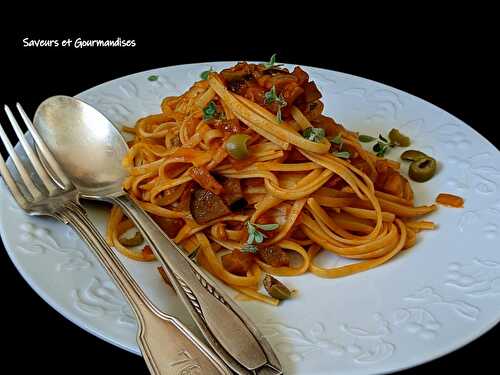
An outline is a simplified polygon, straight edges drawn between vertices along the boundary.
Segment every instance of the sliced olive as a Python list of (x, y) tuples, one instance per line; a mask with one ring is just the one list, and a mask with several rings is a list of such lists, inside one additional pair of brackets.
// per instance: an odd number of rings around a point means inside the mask
[(226, 150), (230, 155), (232, 157), (239, 160), (242, 160), (248, 157), (249, 153), (248, 149), (246, 144), (250, 137), (251, 136), (242, 133), (238, 133), (230, 136), (226, 142), (225, 145)]
[(403, 147), (407, 147), (409, 146), (411, 142), (409, 137), (401, 133), (398, 129), (394, 128), (389, 132), (389, 138), (391, 142)]
[(270, 296), (277, 299), (282, 300), (291, 298), (293, 293), (282, 283), (270, 275), (266, 275), (263, 281), (263, 285)]
[(419, 182), (423, 182), (427, 181), (434, 176), (437, 166), (436, 160), (427, 156), (414, 161), (410, 164), (409, 171), (409, 177), (413, 180)]
[(429, 156), (420, 151), (414, 150), (407, 150), (401, 154), (400, 158), (407, 161), (415, 161), (424, 158)]
[(129, 238), (120, 238), (119, 240), (122, 245), (127, 246), (137, 246), (141, 244), (144, 240), (143, 236), (142, 235), (138, 230), (133, 237)]

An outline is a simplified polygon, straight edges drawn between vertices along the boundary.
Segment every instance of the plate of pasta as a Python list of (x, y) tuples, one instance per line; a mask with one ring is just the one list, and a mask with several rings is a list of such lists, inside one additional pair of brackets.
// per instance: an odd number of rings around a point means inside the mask
[[(329, 374), (334, 367), (336, 373), (363, 374), (390, 372), (418, 365), (461, 347), (494, 326), (500, 319), (500, 255), (495, 247), (500, 223), (500, 152), (461, 120), (422, 100), (388, 86), (343, 73), (316, 68), (277, 63), (275, 55), (266, 63), (218, 62), (167, 67), (116, 79), (76, 95), (101, 111), (123, 132), (130, 148), (122, 164), (129, 174), (123, 187), (158, 224), (208, 275), (218, 282), (253, 319), (273, 345), (288, 374)], [(127, 305), (84, 245), (68, 228), (49, 220), (29, 217), (18, 210), (7, 194), (2, 194), (0, 216), (2, 237), (10, 256), (24, 278), (50, 305), (79, 326), (124, 349), (137, 353), (134, 318)], [(86, 203), (90, 216), (145, 291), (160, 308), (177, 316), (195, 330), (148, 246), (119, 208)]]

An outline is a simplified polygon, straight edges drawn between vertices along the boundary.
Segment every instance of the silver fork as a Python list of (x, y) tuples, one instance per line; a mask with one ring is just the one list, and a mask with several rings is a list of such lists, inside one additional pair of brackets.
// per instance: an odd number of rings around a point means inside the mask
[(11, 124), (34, 170), (43, 184), (43, 189), (37, 186), (25, 168), (0, 124), (0, 137), (14, 164), (24, 185), (25, 193), (12, 176), (4, 160), (0, 154), (0, 173), (18, 205), (29, 215), (49, 216), (73, 227), (92, 250), (128, 301), (136, 315), (138, 326), (137, 341), (150, 372), (157, 375), (186, 373), (219, 374), (232, 374), (226, 365), (176, 318), (165, 314), (157, 309), (134, 280), (87, 216), (84, 208), (80, 205), (78, 192), (65, 175), (39, 136), (20, 104), (16, 106), (42, 156), (46, 161), (63, 187), (56, 185), (46, 171), (32, 148), (25, 138), (23, 132), (10, 109), (6, 106), (4, 107)]

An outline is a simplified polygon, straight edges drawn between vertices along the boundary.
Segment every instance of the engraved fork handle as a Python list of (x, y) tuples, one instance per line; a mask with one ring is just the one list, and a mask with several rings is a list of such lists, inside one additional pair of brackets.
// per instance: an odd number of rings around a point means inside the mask
[(130, 219), (134, 222), (145, 238), (150, 243), (154, 253), (163, 266), (179, 296), (210, 345), (232, 370), (239, 374), (282, 374), (281, 366), (275, 354), (267, 341), (252, 322), (240, 308), (203, 273), (171, 239), (167, 237), (160, 228), (145, 211), (140, 208), (127, 194), (118, 197), (112, 198), (113, 202), (119, 205)]
[(156, 375), (184, 374), (197, 373), (214, 375), (231, 374), (229, 370), (218, 357), (214, 354), (179, 321), (173, 317), (167, 315), (156, 308), (135, 281), (105, 241), (100, 233), (86, 215), (84, 209), (78, 204), (71, 202), (56, 215), (58, 219), (72, 226), (93, 251), (130, 304), (137, 318), (138, 326), (137, 341), (150, 372)]

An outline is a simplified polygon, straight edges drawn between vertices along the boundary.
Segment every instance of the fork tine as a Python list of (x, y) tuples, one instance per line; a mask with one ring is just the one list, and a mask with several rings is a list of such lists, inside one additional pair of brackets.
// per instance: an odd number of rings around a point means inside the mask
[(37, 156), (30, 145), (26, 140), (22, 131), (20, 128), (18, 123), (10, 109), (6, 104), (4, 109), (19, 140), (26, 153), (27, 156), (38, 175), (49, 193), (50, 197), (57, 193), (57, 188), (47, 173), (45, 169), (41, 164)]
[(28, 205), (28, 202), (21, 191), (19, 189), (16, 183), (12, 177), (10, 173), (2, 156), (0, 154), (0, 174), (3, 178), (6, 184), (12, 195), (18, 204), (22, 209), (27, 209)]
[(39, 200), (42, 196), (42, 194), (35, 185), (31, 179), (28, 173), (21, 162), (14, 149), (3, 128), (0, 123), (0, 138), (8, 152), (9, 155), (12, 159), (18, 171), (20, 176), (34, 200)]
[(69, 190), (71, 188), (72, 184), (69, 179), (63, 171), (59, 164), (55, 159), (35, 128), (32, 122), (27, 115), (24, 110), (20, 103), (16, 103), (16, 106), (22, 118), (33, 138), (41, 154), (59, 180), (58, 182), (62, 184), (62, 186), (65, 190)]

